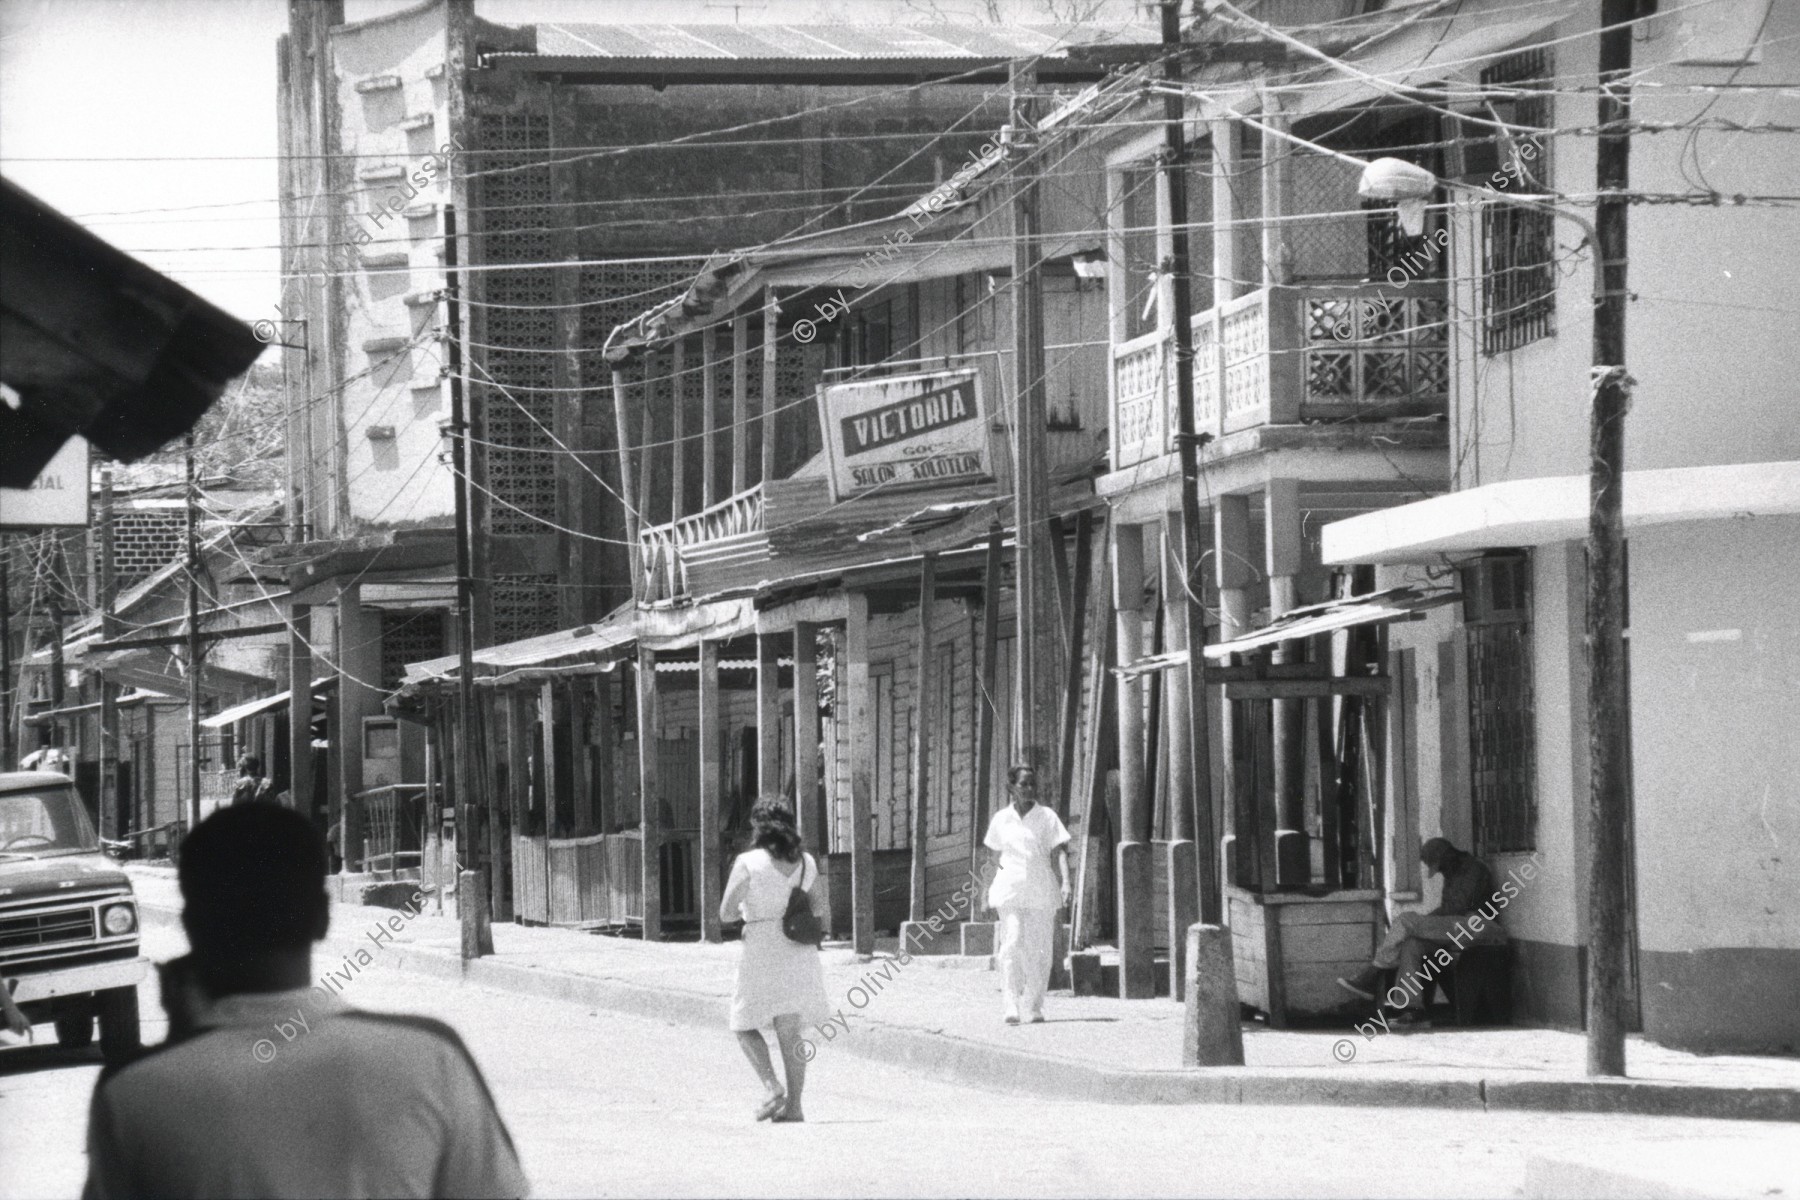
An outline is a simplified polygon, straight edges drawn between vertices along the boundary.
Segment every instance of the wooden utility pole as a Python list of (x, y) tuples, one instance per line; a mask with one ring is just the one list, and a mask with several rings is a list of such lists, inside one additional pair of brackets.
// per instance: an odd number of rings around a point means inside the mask
[(929, 551), (923, 555), (921, 565), (914, 693), (914, 714), (912, 772), (911, 855), (909, 921), (921, 922), (925, 919), (927, 879), (931, 761), (930, 731), (934, 721), (935, 685), (933, 670), (932, 620), (935, 595), (937, 554)]
[(1049, 539), (1049, 497), (1042, 272), (1039, 257), (1039, 190), (1034, 166), (1024, 161), (1037, 151), (1034, 109), (1030, 96), (1036, 77), (1028, 62), (1016, 59), (1011, 66), (1013, 179), (1012, 200), (1013, 275), (1012, 280), (1013, 388), (1011, 421), (1014, 439), (1018, 688), (1014, 722), (1019, 732), (1018, 759), (1035, 767), (1043, 780), (1057, 780), (1058, 657), (1060, 635)]
[(475, 831), (479, 811), (473, 753), (476, 734), (473, 677), (474, 616), (469, 513), (467, 423), (461, 351), (460, 286), (456, 209), (451, 203), (444, 206), (447, 349), (451, 416), (450, 425), (454, 504), (458, 663), (458, 723), (453, 765), (453, 789), (458, 808), (456, 829), (460, 862), (467, 868), (459, 876), (458, 907), (462, 922), (461, 957), (466, 960), (493, 953), (486, 869), (474, 866), (480, 854)]
[(187, 434), (185, 459), (186, 501), (185, 534), (187, 586), (186, 591), (187, 610), (186, 659), (189, 749), (187, 831), (191, 832), (200, 820), (200, 791), (202, 774), (200, 764), (201, 651), (199, 587), (200, 557), (197, 527), (198, 494), (194, 434)]
[[(1175, 86), (1164, 91), (1165, 143), (1162, 164), (1171, 215), (1171, 250), (1165, 270), (1173, 291), (1176, 445), (1180, 472), (1181, 556), (1178, 575), (1186, 593), (1176, 598), (1184, 619), (1188, 660), (1184, 670), (1192, 775), (1188, 802), (1174, 802), (1173, 840), (1191, 841), (1198, 850), (1195, 879), (1198, 892), (1198, 919), (1209, 926), (1222, 924), (1222, 901), (1217, 869), (1218, 843), (1211, 799), (1210, 725), (1204, 672), (1205, 616), (1200, 600), (1203, 582), (1198, 568), (1204, 552), (1202, 518), (1199, 502), (1199, 448), (1206, 439), (1197, 433), (1194, 403), (1194, 352), (1192, 328), (1190, 237), (1186, 225), (1188, 211), (1183, 98), (1177, 93), (1182, 74), (1178, 58), (1172, 54), (1164, 61), (1164, 75)], [(1161, 41), (1172, 48), (1180, 43), (1179, 4), (1163, 4)]]
[(17, 732), (14, 721), (15, 710), (14, 706), (15, 686), (12, 651), (10, 561), (11, 545), (4, 535), (0, 535), (0, 760), (0, 768), (14, 770), (18, 761)]
[(1632, 386), (1624, 366), (1630, 130), (1629, 72), (1636, 0), (1601, 0), (1600, 83), (1596, 161), (1597, 191), (1591, 418), (1587, 599), (1588, 702), (1590, 744), (1587, 1071), (1591, 1076), (1623, 1076), (1627, 903), (1624, 857), (1629, 851), (1627, 712), (1622, 629), (1625, 580), (1622, 504), (1624, 425)]
[[(111, 827), (114, 838), (124, 838), (129, 821), (121, 815), (118, 791), (118, 687), (105, 672), (100, 673), (100, 824), (103, 831)], [(116, 638), (119, 632), (116, 607), (114, 475), (111, 463), (102, 465), (98, 523), (97, 602), (100, 609), (102, 638), (108, 641)]]

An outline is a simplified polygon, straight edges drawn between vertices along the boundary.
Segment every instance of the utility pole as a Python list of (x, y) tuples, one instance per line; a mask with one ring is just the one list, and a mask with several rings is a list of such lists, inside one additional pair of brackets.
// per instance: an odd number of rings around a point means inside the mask
[(1013, 274), (1012, 287), (1014, 477), (1016, 538), (1015, 573), (1018, 631), (1018, 716), (1020, 759), (1037, 768), (1040, 779), (1057, 779), (1056, 696), (1059, 629), (1055, 614), (1048, 527), (1049, 503), (1042, 269), (1038, 259), (1039, 191), (1034, 167), (1022, 161), (1038, 149), (1031, 92), (1036, 75), (1027, 61), (1013, 60), (1010, 77), (1012, 95), (1011, 142), (1015, 157), (1012, 197)]
[(475, 736), (473, 670), (473, 591), (469, 519), (467, 425), (460, 338), (460, 279), (455, 205), (444, 207), (447, 335), (447, 360), (450, 392), (457, 601), (458, 679), (458, 727), (453, 762), (459, 860), (466, 866), (460, 873), (457, 893), (462, 932), (461, 957), (466, 960), (493, 953), (486, 870), (474, 865), (479, 854), (475, 828), (478, 808), (474, 794), (473, 744)]
[(1632, 385), (1625, 368), (1625, 336), (1630, 120), (1629, 72), (1635, 0), (1602, 0), (1599, 66), (1596, 239), (1590, 444), (1587, 617), (1589, 736), (1590, 745), (1587, 1066), (1589, 1076), (1625, 1075), (1624, 1026), (1627, 900), (1623, 857), (1629, 852), (1628, 823), (1627, 699), (1624, 676), (1623, 609), (1625, 583), (1622, 514), (1624, 426)]
[(200, 764), (201, 650), (199, 585), (200, 559), (197, 525), (198, 495), (194, 436), (191, 431), (186, 438), (185, 450), (186, 508), (185, 527), (187, 586), (186, 597), (187, 605), (186, 666), (189, 748), (188, 797), (186, 831), (191, 833), (200, 821), (200, 791), (202, 774)]
[[(63, 747), (61, 711), (65, 701), (66, 672), (63, 647), (64, 615), (62, 604), (55, 590), (56, 584), (52, 581), (49, 602), (49, 613), (51, 625), (51, 669), (50, 692), (52, 718), (49, 724), (51, 746)], [(60, 544), (55, 552), (60, 553)]]
[[(100, 782), (101, 826), (103, 830), (111, 823), (115, 837), (124, 838), (130, 823), (120, 808), (118, 791), (118, 687), (103, 669), (100, 673)], [(102, 464), (99, 513), (97, 587), (103, 640), (117, 638), (114, 503), (114, 475), (111, 462)]]
[(0, 727), (0, 768), (10, 770), (16, 767), (18, 760), (16, 730), (14, 720), (15, 683), (12, 653), (10, 559), (12, 545), (4, 535), (0, 535)]

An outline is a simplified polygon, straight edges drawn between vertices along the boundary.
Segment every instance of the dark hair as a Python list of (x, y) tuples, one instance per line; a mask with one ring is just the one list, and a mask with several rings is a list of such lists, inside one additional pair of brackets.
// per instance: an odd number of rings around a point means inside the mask
[(1427, 866), (1438, 869), (1445, 865), (1454, 863), (1463, 854), (1450, 840), (1440, 837), (1435, 837), (1426, 841), (1420, 848), (1420, 858)]
[(178, 878), (184, 902), (183, 922), (197, 958), (216, 964), (266, 957), (271, 952), (305, 949), (324, 935), (328, 911), (324, 887), (327, 864), (325, 843), (311, 821), (292, 810), (272, 804), (224, 806), (200, 823), (181, 844)]
[(260, 760), (255, 754), (244, 754), (239, 758), (238, 765), (240, 770), (247, 770), (254, 775), (260, 771)]
[(756, 802), (750, 813), (752, 847), (768, 850), (774, 857), (790, 862), (799, 859), (802, 849), (802, 842), (797, 829), (793, 812), (784, 798), (773, 795), (765, 795)]
[(1027, 763), (1019, 763), (1010, 767), (1007, 774), (1008, 785), (1017, 786), (1021, 773), (1030, 772), (1035, 778), (1038, 773), (1037, 768)]

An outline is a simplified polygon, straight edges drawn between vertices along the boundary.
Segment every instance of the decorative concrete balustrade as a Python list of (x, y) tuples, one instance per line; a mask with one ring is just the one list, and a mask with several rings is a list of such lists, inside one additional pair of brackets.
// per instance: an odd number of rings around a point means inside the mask
[[(1447, 311), (1442, 285), (1420, 280), (1400, 287), (1385, 283), (1281, 285), (1258, 289), (1193, 317), (1195, 428), (1216, 438), (1261, 426), (1344, 420), (1377, 420), (1444, 413), (1448, 394)], [(1113, 346), (1114, 377), (1112, 455), (1114, 470), (1152, 460), (1175, 450), (1173, 337), (1164, 329)]]

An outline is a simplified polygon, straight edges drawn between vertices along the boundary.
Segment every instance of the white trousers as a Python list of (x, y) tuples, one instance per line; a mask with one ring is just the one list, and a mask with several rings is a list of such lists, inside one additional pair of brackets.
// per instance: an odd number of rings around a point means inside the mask
[(997, 954), (1006, 1014), (1029, 1018), (1041, 1015), (1053, 958), (1055, 909), (1028, 909), (1006, 906), (999, 909), (999, 942)]

